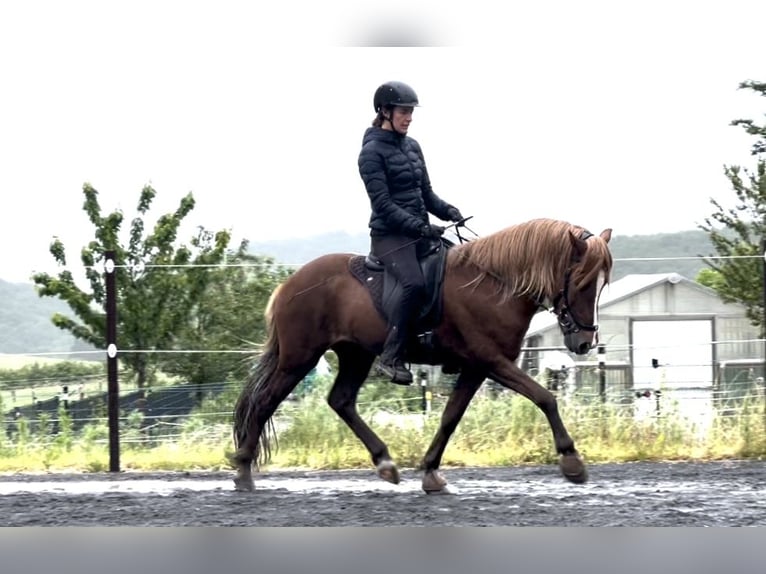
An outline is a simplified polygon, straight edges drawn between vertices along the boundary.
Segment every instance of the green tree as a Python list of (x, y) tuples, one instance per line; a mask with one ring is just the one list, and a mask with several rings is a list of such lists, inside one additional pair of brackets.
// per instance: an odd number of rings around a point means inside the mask
[(210, 277), (206, 266), (220, 264), (230, 241), (229, 231), (220, 231), (214, 234), (201, 227), (190, 241), (191, 246), (176, 245), (179, 226), (196, 204), (191, 193), (184, 197), (175, 211), (161, 216), (150, 233), (145, 234), (145, 218), (157, 193), (148, 185), (142, 189), (137, 207), (137, 214), (130, 223), (127, 245), (120, 238), (124, 217), (120, 210), (104, 215), (98, 203), (98, 192), (87, 182), (83, 187), (85, 199), (83, 208), (95, 229), (95, 239), (82, 249), (80, 255), (89, 289), (79, 288), (68, 268), (65, 247), (58, 238), (54, 238), (49, 251), (63, 269), (55, 277), (42, 272), (32, 276), (40, 297), (57, 297), (67, 303), (77, 319), (58, 313), (52, 316), (53, 324), (100, 349), (106, 349), (106, 288), (103, 268), (108, 250), (115, 252), (117, 267), (115, 271), (117, 306), (117, 343), (120, 359), (134, 375), (138, 386), (142, 389), (152, 379), (157, 363), (157, 354), (148, 351), (170, 349), (179, 331), (185, 327), (190, 313), (204, 294)]
[[(285, 268), (275, 265), (272, 259), (248, 253), (248, 241), (243, 241), (237, 250), (227, 252), (226, 265), (210, 271), (205, 296), (200, 298), (190, 311), (190, 319), (174, 340), (177, 349), (192, 351), (165, 356), (162, 361), (162, 371), (179, 376), (187, 381), (201, 386), (206, 383), (227, 381), (230, 377), (243, 377), (249, 369), (253, 354), (265, 337), (264, 311), (271, 293), (290, 274)], [(209, 351), (197, 354), (193, 351)]]
[[(705, 263), (715, 272), (703, 276), (704, 283), (715, 289), (725, 302), (740, 302), (747, 308), (747, 315), (753, 325), (760, 326), (763, 334), (765, 326), (763, 320), (763, 255), (766, 244), (766, 124), (760, 126), (750, 119), (736, 119), (730, 125), (742, 127), (748, 134), (755, 136), (756, 140), (751, 149), (751, 153), (756, 159), (755, 169), (751, 170), (737, 166), (724, 166), (724, 174), (729, 180), (736, 195), (736, 206), (727, 210), (714, 199), (710, 200), (716, 211), (699, 227), (708, 233), (714, 249), (721, 259), (706, 259)], [(740, 83), (740, 89), (750, 89), (762, 96), (766, 96), (766, 83), (750, 81)]]
[(709, 267), (699, 271), (699, 272), (695, 278), (695, 282), (713, 289), (720, 292), (724, 287), (724, 278), (722, 274), (714, 269)]

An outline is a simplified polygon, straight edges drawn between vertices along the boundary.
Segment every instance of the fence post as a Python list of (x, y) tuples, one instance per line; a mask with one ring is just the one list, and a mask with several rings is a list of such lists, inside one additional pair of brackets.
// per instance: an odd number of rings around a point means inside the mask
[(108, 399), (109, 451), (109, 466), (110, 472), (120, 472), (119, 423), (119, 396), (117, 352), (116, 282), (115, 278), (116, 270), (115, 251), (105, 251), (105, 281), (106, 301), (105, 305), (106, 319), (107, 365), (108, 389), (107, 393)]
[(762, 257), (763, 261), (762, 270), (762, 281), (763, 313), (761, 329), (761, 336), (763, 337), (764, 347), (764, 357), (762, 374), (764, 402), (764, 430), (766, 430), (766, 234), (762, 238)]
[(421, 413), (426, 414), (428, 407), (427, 392), (428, 372), (422, 368), (418, 370), (418, 376), (420, 380), (421, 392)]
[(606, 363), (605, 356), (606, 352), (604, 343), (599, 343), (597, 348), (598, 360), (599, 386), (599, 393), (602, 403), (606, 401)]

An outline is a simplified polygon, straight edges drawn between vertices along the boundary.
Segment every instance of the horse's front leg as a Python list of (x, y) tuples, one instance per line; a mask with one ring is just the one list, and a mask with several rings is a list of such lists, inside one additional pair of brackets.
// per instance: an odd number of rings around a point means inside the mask
[(495, 366), (489, 376), (493, 380), (502, 385), (517, 392), (530, 400), (545, 414), (553, 434), (556, 451), (560, 456), (559, 464), (564, 477), (574, 483), (583, 483), (587, 481), (587, 470), (582, 459), (577, 451), (573, 440), (566, 429), (560, 416), (556, 399), (553, 394), (538, 383), (511, 361), (505, 361)]
[(379, 476), (390, 483), (398, 484), (400, 480), (399, 470), (391, 458), (387, 446), (380, 438), (364, 421), (359, 415), (356, 406), (356, 402), (359, 390), (369, 374), (375, 355), (357, 346), (350, 344), (339, 344), (334, 349), (338, 358), (339, 370), (328, 397), (328, 403), (365, 446), (370, 454)]
[(451, 493), (447, 482), (438, 471), (444, 451), (451, 436), (454, 432), (466, 409), (485, 378), (484, 374), (464, 370), (458, 377), (455, 387), (451, 393), (442, 415), (440, 425), (423, 459), (421, 467), (424, 471), (422, 487), (425, 492), (430, 494), (434, 493), (445, 494)]

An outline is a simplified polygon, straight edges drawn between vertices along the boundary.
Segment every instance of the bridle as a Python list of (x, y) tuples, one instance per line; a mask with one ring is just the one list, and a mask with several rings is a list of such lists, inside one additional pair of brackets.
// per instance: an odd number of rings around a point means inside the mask
[(586, 324), (578, 320), (572, 311), (568, 295), (571, 270), (571, 268), (566, 271), (564, 288), (556, 296), (553, 300), (553, 307), (549, 310), (556, 315), (559, 324), (565, 334), (577, 333), (581, 331), (594, 332), (598, 331), (598, 325), (594, 324)]
[[(594, 324), (586, 324), (578, 320), (572, 311), (569, 296), (569, 286), (571, 278), (572, 266), (570, 266), (565, 273), (563, 289), (554, 297), (550, 311), (556, 315), (558, 323), (565, 334), (570, 334), (577, 333), (581, 331), (594, 332), (598, 331), (598, 325)], [(583, 230), (580, 236), (580, 240), (586, 240), (594, 235), (587, 230)]]

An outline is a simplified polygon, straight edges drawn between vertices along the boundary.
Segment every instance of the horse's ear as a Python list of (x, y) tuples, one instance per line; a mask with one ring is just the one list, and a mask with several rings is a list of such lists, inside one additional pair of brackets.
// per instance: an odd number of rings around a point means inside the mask
[(612, 230), (611, 228), (607, 228), (601, 232), (600, 237), (607, 243), (609, 242), (611, 238)]
[(587, 249), (587, 245), (585, 240), (581, 239), (570, 230), (569, 235), (570, 241), (572, 245), (574, 254), (578, 257), (581, 257), (585, 253)]

